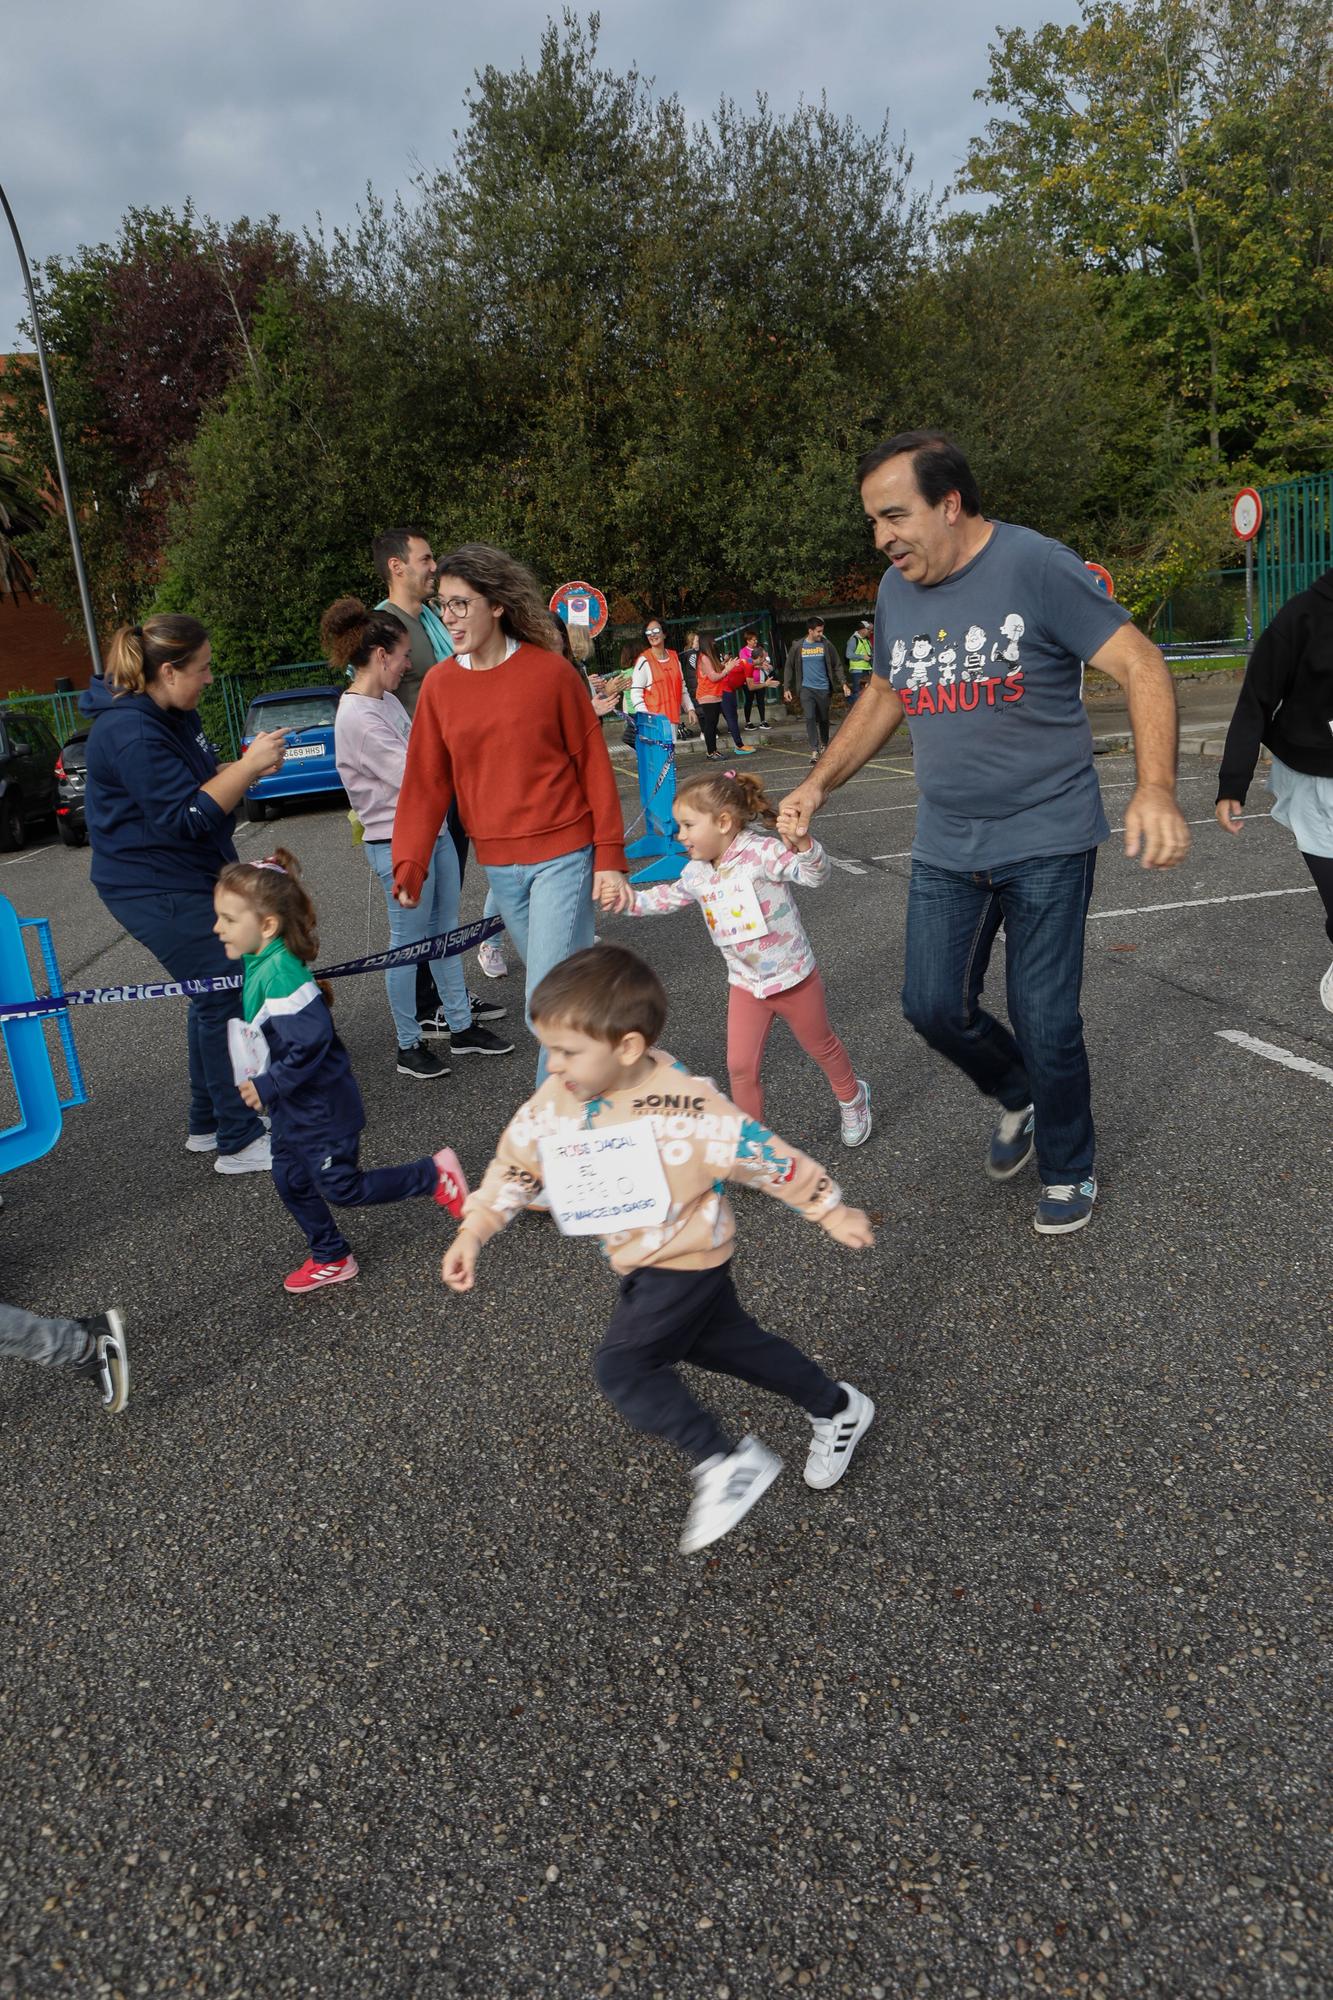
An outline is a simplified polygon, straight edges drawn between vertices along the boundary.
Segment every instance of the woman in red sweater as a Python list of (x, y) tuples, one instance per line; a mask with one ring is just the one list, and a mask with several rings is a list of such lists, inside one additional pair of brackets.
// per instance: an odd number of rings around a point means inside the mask
[(531, 571), (497, 548), (471, 543), (452, 551), (439, 565), (439, 602), (455, 655), (431, 668), (418, 699), (394, 826), (392, 854), (395, 894), (405, 907), (415, 906), (445, 814), (454, 798), (489, 881), (496, 907), (525, 964), (527, 996), (555, 965), (594, 942), (594, 900), (625, 880), (624, 824), (613, 769), (582, 678), (551, 646), (550, 618)]

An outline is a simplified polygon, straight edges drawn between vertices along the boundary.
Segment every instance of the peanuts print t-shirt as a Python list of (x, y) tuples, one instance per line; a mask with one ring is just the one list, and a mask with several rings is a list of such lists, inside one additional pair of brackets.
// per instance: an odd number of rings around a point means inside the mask
[(907, 713), (920, 798), (912, 856), (950, 871), (971, 872), (1044, 856), (1081, 852), (1099, 844), (1109, 833), (1093, 763), (1092, 731), (1082, 699), (1083, 665), (1129, 618), (1104, 592), (1079, 557), (1063, 545), (1019, 526), (996, 521), (988, 544), (962, 569), (933, 587), (912, 584), (890, 569), (880, 583), (875, 620), (874, 669), (898, 692)]

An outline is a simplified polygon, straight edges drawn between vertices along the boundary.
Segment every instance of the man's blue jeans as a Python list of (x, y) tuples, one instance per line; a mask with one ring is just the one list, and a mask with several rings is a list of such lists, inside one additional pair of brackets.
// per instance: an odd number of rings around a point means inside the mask
[[(1096, 849), (1014, 863), (981, 873), (954, 873), (914, 859), (909, 887), (903, 1012), (931, 1048), (950, 1059), (981, 1091), (1010, 1111), (1034, 1104), (1038, 1169), (1043, 1184), (1077, 1183), (1091, 1174), (1095, 1157), (1089, 1070), (1079, 1009), (1086, 915), (1093, 886)], [(995, 938), (1002, 922), (1005, 928), (1007, 1002), (1013, 1033), (978, 1005)]]
[[(193, 998), (188, 1005), (187, 1033), (190, 1087), (189, 1128), (190, 1134), (216, 1133), (220, 1154), (234, 1153), (263, 1136), (264, 1129), (255, 1113), (242, 1104), (234, 1078), (227, 1037), (227, 1021), (241, 1013), (240, 989)], [(172, 980), (199, 979), (241, 973), (240, 961), (230, 961), (213, 930), (215, 912), (212, 892), (175, 892), (105, 895), (101, 898), (114, 919), (160, 961)]]
[[(364, 841), (365, 853), (385, 892), (391, 948), (415, 943), (459, 927), (460, 880), (457, 849), (447, 825), (438, 837), (416, 908), (403, 908), (393, 897), (391, 841)], [(385, 973), (385, 983), (399, 1047), (406, 1050), (420, 1043), (421, 1033), (416, 1010), (417, 966), (408, 964)], [(450, 1032), (461, 1032), (471, 1025), (472, 1015), (461, 958), (457, 956), (428, 962)]]
[[(594, 851), (589, 847), (541, 862), (485, 867), (493, 899), (508, 933), (526, 966), (525, 1001), (529, 1006), (533, 990), (549, 971), (574, 953), (594, 944), (595, 914), (591, 896)], [(537, 1079), (539, 1085), (547, 1073), (544, 1049), (538, 1058)], [(530, 1010), (525, 1014), (530, 1029), (532, 1024)]]

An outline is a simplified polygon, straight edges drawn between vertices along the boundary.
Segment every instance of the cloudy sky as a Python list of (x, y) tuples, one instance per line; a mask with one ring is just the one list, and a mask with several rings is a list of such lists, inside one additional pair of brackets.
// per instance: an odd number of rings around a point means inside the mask
[[(474, 70), (534, 61), (544, 21), (559, 8), (539, 0), (393, 0), (377, 11), (356, 0), (9, 0), (3, 35), (4, 118), (0, 131), (0, 174), (33, 260), (109, 239), (128, 206), (178, 206), (188, 199), (219, 220), (275, 212), (291, 225), (346, 222), (369, 181), (385, 195), (406, 183), (414, 164), (447, 164)], [(984, 114), (971, 95), (988, 77), (987, 49), (998, 28), (1077, 18), (1077, 0), (944, 0), (911, 6), (800, 0), (603, 0), (601, 58), (618, 71), (633, 63), (700, 117), (725, 93), (745, 103), (762, 90), (777, 111), (826, 92), (832, 107), (876, 129), (886, 110), (915, 155), (917, 181), (945, 190)], [(14, 344), (22, 297), (16, 261), (0, 241), (0, 349)]]

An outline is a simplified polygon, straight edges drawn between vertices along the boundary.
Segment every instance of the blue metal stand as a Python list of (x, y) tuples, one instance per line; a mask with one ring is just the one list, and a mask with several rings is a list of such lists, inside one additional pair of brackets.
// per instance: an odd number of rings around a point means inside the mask
[[(51, 1022), (39, 1019), (0, 1022), (0, 1036), (11, 1071), (20, 1115), (16, 1123), (0, 1132), (0, 1174), (15, 1170), (47, 1154), (60, 1138), (63, 1111), (88, 1101), (69, 1018), (63, 1013), (54, 1018), (68, 1077), (68, 1090), (62, 1095), (57, 1083), (47, 1036)], [(37, 998), (23, 932), (35, 931), (50, 992), (59, 993), (63, 990), (47, 919), (20, 920), (8, 899), (0, 895), (0, 993), (13, 1000)]]

